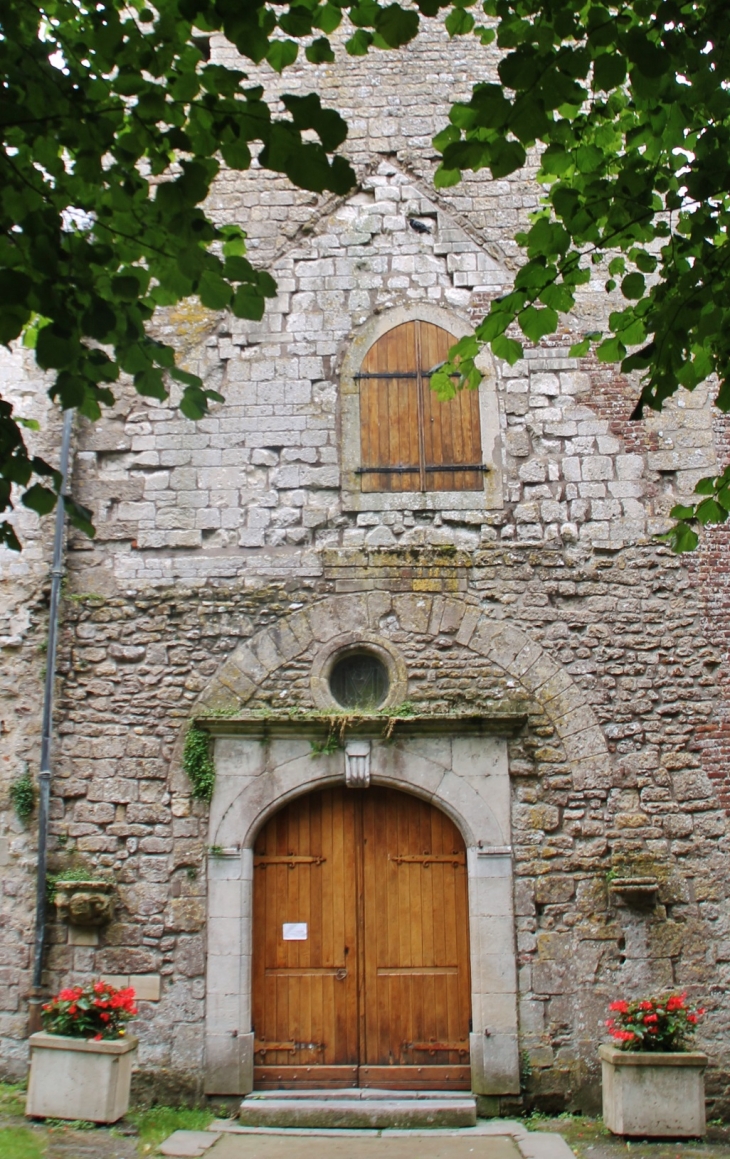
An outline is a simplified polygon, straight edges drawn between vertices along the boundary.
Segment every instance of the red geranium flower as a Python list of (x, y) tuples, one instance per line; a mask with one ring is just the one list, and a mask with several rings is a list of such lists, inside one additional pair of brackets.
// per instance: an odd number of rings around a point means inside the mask
[(100, 979), (91, 982), (85, 986), (66, 987), (53, 999), (43, 1005), (43, 1026), (50, 1033), (93, 1039), (95, 1041), (106, 1038), (114, 1039), (124, 1034), (124, 1024), (138, 1013), (134, 1003), (135, 995), (133, 988), (127, 987), (119, 990)]
[(699, 1019), (704, 1010), (687, 1003), (687, 992), (680, 994), (665, 994), (643, 999), (614, 1001), (610, 1005), (610, 1010), (615, 1012), (615, 1018), (607, 1020), (607, 1026), (612, 1036), (623, 1048), (635, 1051), (679, 1051), (685, 1049)]

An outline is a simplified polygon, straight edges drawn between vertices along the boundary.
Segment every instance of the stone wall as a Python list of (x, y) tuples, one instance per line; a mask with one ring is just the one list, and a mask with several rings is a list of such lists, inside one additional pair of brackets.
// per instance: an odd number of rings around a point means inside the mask
[[(96, 973), (135, 979), (145, 992), (140, 1023), (143, 1065), (166, 1097), (200, 1091), (205, 955), (208, 818), (180, 767), (186, 722), (197, 712), (312, 710), (312, 636), (294, 647), (296, 617), (337, 621), (343, 633), (364, 630), (359, 596), (369, 593), (368, 628), (402, 652), (408, 672), (407, 698), (416, 713), (483, 712), (515, 701), (521, 674), (510, 669), (523, 647), (554, 665), (557, 691), (520, 693), (528, 725), (509, 742), (524, 1096), (549, 1107), (595, 1103), (595, 1051), (608, 999), (663, 986), (688, 987), (710, 1010), (703, 1039), (715, 1064), (709, 1083), (716, 1110), (726, 1108), (728, 947), (726, 777), (728, 618), (722, 536), (712, 532), (704, 554), (686, 566), (653, 540), (672, 504), (714, 467), (723, 432), (713, 429), (706, 391), (698, 391), (639, 424), (628, 421), (637, 387), (605, 366), (568, 357), (574, 335), (594, 326), (605, 309), (600, 282), (589, 288), (569, 328), (512, 366), (488, 364), (483, 390), (497, 419), (490, 454), (498, 486), (490, 497), (452, 493), (358, 506), (342, 490), (342, 370), (370, 320), (424, 309), (444, 311), (464, 332), (514, 276), (513, 230), (537, 202), (528, 171), (505, 183), (474, 177), (437, 197), (429, 183), (433, 165), (430, 137), (445, 123), (445, 102), (466, 91), (484, 52), (467, 40), (451, 45), (434, 26), (426, 38), (403, 53), (285, 74), (282, 91), (298, 91), (315, 74), (324, 98), (351, 118), (350, 150), (361, 184), (347, 199), (315, 199), (261, 173), (222, 176), (212, 198), (216, 213), (245, 225), (255, 259), (273, 267), (280, 289), (262, 324), (248, 324), (186, 304), (160, 319), (160, 330), (226, 399), (195, 426), (170, 407), (139, 398), (123, 386), (113, 411), (98, 424), (77, 424), (74, 487), (95, 512), (96, 539), (70, 535), (60, 651), (52, 822), (52, 870), (81, 865), (112, 875), (118, 884), (118, 914), (97, 945), (70, 943), (65, 926), (52, 924), (47, 984)], [(0, 862), (3, 884), (0, 966), (2, 1060), (8, 1074), (23, 1071), (35, 835), (13, 817), (6, 790), (26, 762), (37, 772), (47, 570), (52, 521), (27, 516), (23, 556), (3, 555), (3, 761), (0, 767)], [(659, 903), (643, 911), (627, 906), (607, 888), (611, 870), (657, 877)], [(3, 356), (3, 387), (45, 419), (38, 381), (19, 355)], [(567, 733), (560, 697), (568, 693), (580, 726)]]

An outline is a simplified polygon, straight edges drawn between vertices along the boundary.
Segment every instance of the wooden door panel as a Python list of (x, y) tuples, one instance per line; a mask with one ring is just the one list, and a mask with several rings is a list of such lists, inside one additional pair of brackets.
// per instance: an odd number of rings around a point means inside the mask
[(263, 1090), (269, 1089), (278, 1090), (291, 1089), (350, 1088), (358, 1086), (359, 1067), (355, 1066), (271, 1066), (261, 1065), (254, 1068), (255, 1088)]
[[(357, 943), (354, 869), (355, 829), (355, 802), (338, 791), (324, 791), (301, 798), (275, 815), (263, 829), (254, 846), (254, 879), (253, 1012), (256, 1068), (331, 1066), (358, 1063), (357, 1012), (357, 974), (354, 949)], [(307, 923), (307, 940), (287, 941), (283, 937), (285, 923)]]
[(398, 371), (410, 371), (417, 365), (416, 334), (415, 323), (409, 322), (394, 328), (382, 337), (368, 353), (361, 368), (360, 393), (361, 419), (361, 459), (363, 466), (371, 468), (392, 466), (413, 469), (394, 472), (372, 470), (362, 475), (362, 490), (367, 491), (417, 491), (421, 485), (421, 455), (419, 441), (419, 401), (418, 382), (413, 374), (398, 378)]
[[(482, 461), (479, 403), (478, 391), (464, 389), (451, 399), (442, 402), (430, 388), (429, 381), (426, 377), (423, 383), (423, 397), (425, 452), (427, 464), (436, 467), (442, 464), (458, 465), (462, 464), (479, 465)], [(444, 471), (430, 470), (428, 474), (428, 489), (433, 490), (482, 490), (483, 478), (481, 471)]]
[(425, 802), (392, 790), (373, 788), (363, 795), (365, 1038), (361, 1051), (364, 1067), (464, 1067), (469, 1047), (470, 992), (465, 850), (460, 834), (445, 816)]
[[(451, 399), (442, 402), (430, 388), (430, 377), (425, 373), (422, 382), (422, 398), (425, 454), (426, 465), (433, 468), (441, 465), (480, 464), (482, 460), (479, 400), (478, 392), (464, 389)], [(430, 323), (420, 322), (421, 367), (426, 371), (446, 360), (450, 349), (456, 342), (455, 336)], [(483, 477), (479, 471), (442, 471), (428, 470), (427, 475), (427, 490), (483, 490)]]
[(484, 487), (481, 470), (463, 470), (464, 465), (479, 465), (482, 459), (479, 402), (477, 391), (463, 390), (452, 399), (441, 402), (430, 389), (430, 371), (445, 361), (456, 340), (454, 335), (433, 324), (415, 320), (395, 327), (382, 336), (368, 351), (358, 376), (360, 392), (362, 491), (480, 490)]
[[(465, 849), (460, 835), (450, 820), (429, 804), (395, 790), (375, 787), (361, 791), (338, 789), (315, 792), (288, 805), (266, 824), (254, 846), (253, 1004), (255, 1035), (255, 1085), (262, 1088), (352, 1085), (468, 1089), (470, 986)], [(307, 940), (289, 941), (283, 938), (283, 923), (307, 923)]]
[(358, 1083), (360, 1087), (401, 1090), (468, 1090), (471, 1086), (471, 1073), (469, 1064), (461, 1066), (426, 1065), (422, 1066), (360, 1066), (358, 1072)]

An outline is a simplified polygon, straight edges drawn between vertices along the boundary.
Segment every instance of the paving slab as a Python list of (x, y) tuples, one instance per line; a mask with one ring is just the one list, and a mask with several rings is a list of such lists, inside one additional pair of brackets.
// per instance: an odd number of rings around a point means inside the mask
[(380, 1130), (340, 1129), (329, 1130), (300, 1128), (288, 1129), (244, 1126), (225, 1120), (217, 1120), (208, 1128), (217, 1140), (206, 1154), (204, 1159), (575, 1159), (573, 1152), (558, 1134), (547, 1132), (530, 1132), (519, 1121), (505, 1120), (496, 1121), (480, 1120), (475, 1127), (456, 1129), (384, 1129)]
[(164, 1141), (158, 1148), (159, 1154), (177, 1159), (198, 1159), (211, 1149), (220, 1137), (220, 1134), (207, 1131), (183, 1130), (177, 1130)]
[(522, 1159), (521, 1151), (511, 1136), (474, 1136), (462, 1138), (440, 1133), (438, 1137), (430, 1139), (420, 1134), (414, 1137), (405, 1133), (400, 1134), (371, 1132), (370, 1136), (359, 1133), (346, 1136), (339, 1133), (334, 1137), (323, 1137), (322, 1134), (306, 1136), (248, 1134), (235, 1132), (223, 1134), (206, 1155), (206, 1159)]

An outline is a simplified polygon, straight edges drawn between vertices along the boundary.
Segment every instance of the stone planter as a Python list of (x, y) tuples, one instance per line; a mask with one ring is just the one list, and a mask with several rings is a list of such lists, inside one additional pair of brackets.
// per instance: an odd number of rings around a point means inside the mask
[(136, 1055), (137, 1039), (131, 1036), (112, 1041), (97, 1041), (38, 1032), (30, 1036), (31, 1064), (25, 1115), (32, 1117), (83, 1120), (99, 1123), (114, 1123), (128, 1110), (132, 1068)]
[(704, 1071), (708, 1061), (707, 1056), (700, 1052), (670, 1053), (649, 1053), (621, 1051), (608, 1044), (602, 1044), (598, 1050), (602, 1062), (603, 1114), (605, 1124), (612, 1133), (625, 1136), (646, 1137), (695, 1138), (705, 1135)]

